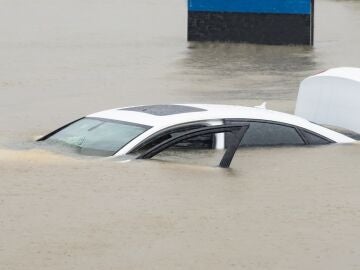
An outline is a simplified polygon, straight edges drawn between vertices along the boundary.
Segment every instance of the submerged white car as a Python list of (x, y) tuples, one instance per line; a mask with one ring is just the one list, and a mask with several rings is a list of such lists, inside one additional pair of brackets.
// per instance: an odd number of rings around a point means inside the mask
[[(269, 110), (264, 106), (254, 107), (248, 107), (225, 105), (195, 104), (170, 104), (168, 105), (152, 105), (118, 108), (91, 114), (56, 130), (43, 137), (38, 141), (48, 141), (61, 143), (75, 148), (81, 153), (86, 155), (114, 157), (127, 155), (139, 159), (148, 159), (171, 147), (183, 149), (227, 149), (220, 165), (222, 167), (228, 167), (236, 151), (240, 147), (289, 146), (322, 145), (333, 143), (351, 143), (356, 141), (352, 138), (309, 121), (298, 116)], [(302, 104), (306, 104), (302, 96), (301, 103), (297, 103), (297, 110), (302, 111)]]

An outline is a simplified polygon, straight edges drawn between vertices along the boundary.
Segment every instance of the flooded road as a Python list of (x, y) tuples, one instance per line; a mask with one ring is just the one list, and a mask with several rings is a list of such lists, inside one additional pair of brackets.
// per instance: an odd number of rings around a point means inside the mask
[(360, 145), (336, 145), (312, 148), (292, 148), (244, 150), (238, 153), (229, 171), (207, 166), (183, 164), (166, 161), (142, 161), (124, 164), (70, 156), (36, 147), (33, 138), (83, 115), (108, 108), (137, 104), (197, 102), (254, 105), (267, 101), (271, 109), (293, 112), (299, 83), (304, 77), (335, 66), (360, 66), (360, 1), (317, 0), (316, 7), (315, 47), (262, 46), (242, 44), (186, 43), (186, 2), (182, 0), (138, 1), (92, 1), (0, 0), (0, 198), (0, 269), (7, 269), (283, 269), (360, 269), (360, 167)]

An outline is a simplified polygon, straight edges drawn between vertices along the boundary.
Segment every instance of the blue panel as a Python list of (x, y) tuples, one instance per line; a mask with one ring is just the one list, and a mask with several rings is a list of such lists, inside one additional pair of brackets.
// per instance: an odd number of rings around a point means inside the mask
[(259, 13), (282, 14), (311, 14), (311, 0), (188, 0), (189, 7), (189, 11), (221, 12), (230, 12), (253, 13)]

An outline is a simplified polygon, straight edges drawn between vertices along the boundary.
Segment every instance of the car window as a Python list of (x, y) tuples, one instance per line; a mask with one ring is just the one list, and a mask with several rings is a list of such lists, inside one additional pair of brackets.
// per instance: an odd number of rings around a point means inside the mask
[[(166, 140), (182, 134), (188, 131), (207, 126), (206, 124), (197, 124), (195, 125), (190, 125), (182, 127), (177, 127), (160, 133), (156, 135), (148, 140), (143, 144), (132, 152), (143, 152)], [(185, 140), (176, 144), (171, 147), (171, 149), (183, 149), (183, 150), (187, 149), (191, 150), (208, 149), (213, 149), (215, 144), (215, 136), (212, 134), (207, 134)]]
[(54, 142), (73, 147), (78, 150), (82, 154), (96, 156), (109, 156), (113, 155), (129, 142), (147, 130), (150, 127), (126, 122), (116, 121), (93, 118), (84, 118), (66, 127), (49, 137), (46, 141)]
[[(229, 144), (219, 164), (219, 167), (225, 168), (229, 167), (239, 145), (249, 125), (240, 123), (241, 124), (220, 125), (203, 127), (191, 130), (182, 134), (173, 137), (161, 143), (150, 149), (139, 154), (136, 159), (149, 159), (155, 156), (159, 155), (164, 157), (168, 157), (172, 155), (176, 157), (176, 161), (179, 162), (179, 158), (184, 158), (189, 162), (198, 164), (199, 156), (199, 151), (187, 151), (182, 153), (191, 154), (188, 156), (184, 156), (174, 152), (175, 150), (171, 150), (169, 154), (168, 150), (173, 146), (185, 140), (208, 134), (212, 134), (213, 135), (221, 133), (228, 133)], [(202, 150), (204, 155), (201, 155), (207, 159), (211, 156), (217, 156), (212, 154), (209, 150)]]
[(304, 130), (302, 130), (302, 132), (308, 143), (308, 144), (313, 145), (321, 145), (328, 144), (331, 143), (327, 140), (323, 138), (312, 133), (308, 132)]
[[(203, 135), (188, 139), (176, 144), (170, 148), (174, 149), (191, 149), (195, 150), (204, 149), (212, 149), (214, 146), (215, 139), (213, 134), (205, 134), (207, 135)], [(195, 125), (186, 127), (173, 131), (171, 134), (171, 137), (177, 136), (191, 130), (207, 126), (205, 125)]]
[[(250, 124), (249, 128), (245, 134), (240, 144), (240, 147), (247, 147), (270, 146), (282, 146), (301, 145), (305, 144), (301, 137), (295, 128), (279, 124), (264, 122), (243, 122)], [(225, 143), (227, 146), (227, 137)]]

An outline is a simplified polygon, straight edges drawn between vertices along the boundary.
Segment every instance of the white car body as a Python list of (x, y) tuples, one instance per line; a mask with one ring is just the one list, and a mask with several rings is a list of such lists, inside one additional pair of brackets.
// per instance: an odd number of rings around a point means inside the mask
[[(93, 150), (105, 151), (106, 155), (115, 157), (134, 154), (146, 150), (144, 155), (138, 158), (151, 157), (163, 150), (172, 143), (181, 143), (180, 139), (189, 139), (205, 133), (214, 135), (206, 147), (218, 149), (227, 149), (228, 153), (222, 165), (228, 166), (238, 146), (315, 145), (333, 143), (354, 143), (356, 140), (318, 124), (330, 125), (343, 128), (360, 133), (360, 123), (359, 119), (360, 111), (358, 104), (360, 99), (360, 68), (337, 68), (306, 78), (301, 84), (297, 102), (295, 115), (269, 110), (265, 106), (249, 107), (230, 105), (200, 104), (184, 104), (150, 105), (119, 108), (103, 111), (88, 115), (75, 124), (71, 123), (43, 137), (39, 141), (44, 141), (48, 139), (58, 140), (67, 144), (80, 148), (80, 151)], [(202, 138), (198, 137), (198, 144), (203, 143)], [(189, 149), (196, 148), (190, 144)], [(224, 132), (230, 134), (230, 139)]]
[[(119, 156), (128, 154), (132, 149), (145, 140), (156, 133), (162, 130), (180, 125), (184, 125), (196, 122), (205, 122), (210, 125), (222, 125), (224, 119), (238, 119), (249, 120), (268, 121), (298, 127), (310, 131), (328, 139), (336, 143), (351, 143), (356, 141), (344, 135), (321, 126), (314, 124), (303, 118), (293, 115), (265, 109), (263, 108), (226, 105), (202, 104), (176, 104), (176, 105), (193, 107), (203, 109), (203, 111), (179, 113), (160, 116), (142, 112), (127, 110), (135, 107), (118, 108), (99, 112), (89, 115), (86, 117), (114, 120), (129, 122), (150, 126), (152, 127), (130, 142), (117, 152), (114, 156)], [(216, 138), (216, 149), (224, 149), (224, 138), (223, 134), (218, 134)]]

